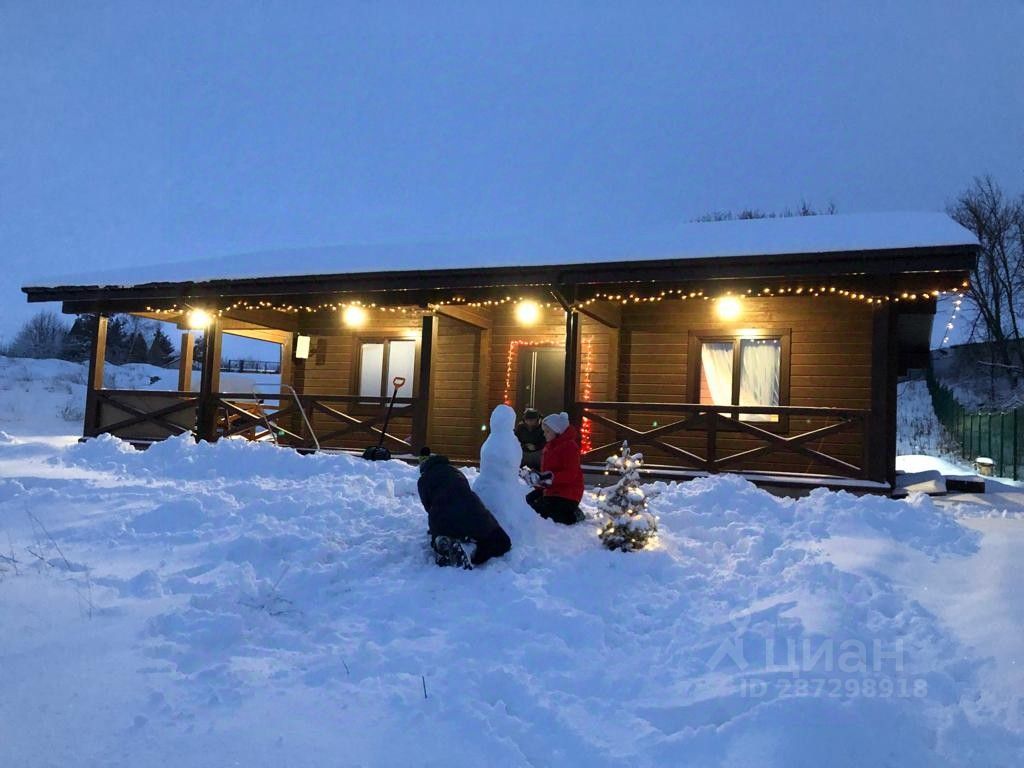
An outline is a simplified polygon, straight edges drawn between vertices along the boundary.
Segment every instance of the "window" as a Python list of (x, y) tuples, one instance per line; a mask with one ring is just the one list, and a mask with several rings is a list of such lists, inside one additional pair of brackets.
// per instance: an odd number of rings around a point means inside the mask
[(377, 341), (364, 341), (359, 344), (358, 396), (376, 400), (391, 396), (393, 389), (392, 380), (396, 377), (404, 377), (405, 383), (398, 389), (398, 398), (412, 397), (417, 344), (416, 340), (400, 339)]
[[(788, 404), (789, 331), (749, 331), (733, 336), (725, 336), (712, 332), (690, 334), (690, 360), (691, 402), (720, 405), (777, 406)], [(778, 414), (738, 413), (738, 419), (749, 422), (780, 422)]]

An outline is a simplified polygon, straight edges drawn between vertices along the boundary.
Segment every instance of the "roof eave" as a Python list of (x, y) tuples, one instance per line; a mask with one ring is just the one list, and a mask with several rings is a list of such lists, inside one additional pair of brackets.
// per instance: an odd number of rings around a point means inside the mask
[(720, 280), (834, 277), (846, 275), (893, 275), (934, 272), (965, 273), (974, 267), (978, 246), (970, 244), (875, 250), (757, 255), (642, 261), (598, 262), (520, 267), (490, 267), (263, 277), (196, 281), (165, 281), (126, 286), (81, 285), (23, 286), (28, 302), (80, 302), (171, 301), (251, 297), (272, 294), (277, 296), (313, 294), (400, 291), (492, 289), (507, 286), (544, 285), (579, 286), (666, 280), (681, 282)]

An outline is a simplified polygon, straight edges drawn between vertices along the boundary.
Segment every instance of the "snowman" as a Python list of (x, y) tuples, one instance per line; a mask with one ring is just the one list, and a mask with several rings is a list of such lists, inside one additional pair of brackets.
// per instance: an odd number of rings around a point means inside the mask
[(494, 408), (490, 418), (490, 432), (481, 449), (480, 472), (473, 485), (473, 490), (506, 530), (510, 532), (520, 527), (521, 523), (536, 517), (525, 501), (526, 488), (519, 475), (522, 458), (522, 448), (514, 433), (516, 413), (509, 405), (501, 404)]

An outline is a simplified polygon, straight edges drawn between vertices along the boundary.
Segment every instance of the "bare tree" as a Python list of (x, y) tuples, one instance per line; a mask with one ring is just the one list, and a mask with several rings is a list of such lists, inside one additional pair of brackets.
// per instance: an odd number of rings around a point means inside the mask
[(9, 353), (13, 356), (35, 358), (54, 358), (59, 357), (68, 328), (55, 312), (44, 310), (39, 312), (27, 321), (16, 335), (10, 346)]
[(838, 212), (837, 206), (831, 201), (823, 209), (816, 209), (803, 199), (797, 209), (785, 208), (777, 212), (767, 212), (754, 208), (745, 208), (737, 212), (729, 211), (715, 211), (698, 217), (695, 221), (702, 223), (735, 220), (747, 220), (771, 218), (783, 218), (804, 216), (833, 215)]
[(965, 296), (975, 315), (970, 339), (991, 342), (993, 361), (1007, 370), (1014, 385), (1019, 374), (1024, 372), (1024, 351), (1020, 343), (1024, 301), (1024, 195), (1015, 199), (1007, 197), (997, 183), (989, 176), (978, 178), (947, 209), (950, 216), (977, 236), (980, 244), (978, 261)]

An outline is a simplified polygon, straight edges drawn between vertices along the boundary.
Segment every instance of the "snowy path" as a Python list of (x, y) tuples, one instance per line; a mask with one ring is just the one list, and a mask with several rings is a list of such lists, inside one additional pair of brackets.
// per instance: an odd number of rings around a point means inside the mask
[(210, 446), (174, 439), (141, 453), (104, 439), (64, 448), (15, 440), (0, 443), (0, 553), (14, 553), (19, 572), (0, 560), (0, 738), (4, 766), (180, 766), (493, 765), (1020, 765), (1024, 755), (1017, 668), (1022, 605), (1013, 591), (1013, 568), (1024, 548), (1017, 520), (960, 519), (924, 497), (901, 502), (818, 491), (802, 500), (777, 499), (729, 475), (657, 488), (662, 535), (654, 550), (626, 556), (601, 549), (592, 523), (568, 529), (533, 517), (504, 522), (517, 533), (510, 555), (472, 573), (435, 568), (429, 561), (413, 469), (396, 462), (372, 464), (343, 456), (306, 456), (234, 440)]

